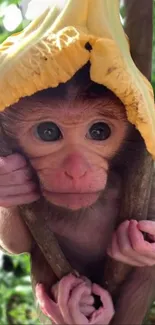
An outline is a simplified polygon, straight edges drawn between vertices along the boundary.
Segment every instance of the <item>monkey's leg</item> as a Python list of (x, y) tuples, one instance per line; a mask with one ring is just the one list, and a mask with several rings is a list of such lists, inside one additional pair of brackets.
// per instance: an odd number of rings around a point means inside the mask
[(133, 271), (122, 286), (120, 295), (115, 307), (115, 315), (113, 320), (111, 324), (114, 325), (138, 325), (142, 324), (144, 320), (148, 310), (151, 304), (155, 298), (155, 267), (146, 267), (142, 268), (137, 268), (133, 270)]

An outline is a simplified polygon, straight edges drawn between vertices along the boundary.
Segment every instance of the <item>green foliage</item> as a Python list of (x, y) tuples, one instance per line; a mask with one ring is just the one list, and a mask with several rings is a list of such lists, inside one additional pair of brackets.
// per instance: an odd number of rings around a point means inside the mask
[(3, 325), (19, 324), (28, 325), (32, 325), (39, 324), (36, 313), (35, 309), (35, 305), (32, 293), (32, 290), (30, 280), (30, 269), (29, 256), (25, 254), (17, 256), (11, 256), (3, 255), (2, 260), (2, 264), (0, 270), (0, 295), (1, 299), (0, 310), (0, 324)]
[(0, 0), (0, 4), (4, 4), (5, 2), (6, 5), (15, 4), (19, 5), (21, 1), (22, 0)]
[[(0, 0), (0, 43), (2, 43), (6, 38), (12, 34), (12, 32), (10, 32), (5, 29), (3, 24), (4, 12), (4, 8), (8, 6), (9, 5), (14, 4), (18, 6), (17, 7), (21, 8), (20, 7), (21, 0)], [(16, 33), (22, 31), (25, 26), (29, 23), (29, 21), (23, 17), (23, 21), (22, 22), (13, 32), (14, 33)]]

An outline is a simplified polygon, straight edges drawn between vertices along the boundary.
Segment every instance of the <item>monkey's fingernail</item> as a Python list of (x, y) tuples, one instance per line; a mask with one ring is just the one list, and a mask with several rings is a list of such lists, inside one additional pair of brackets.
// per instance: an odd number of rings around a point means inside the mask
[(36, 290), (40, 289), (40, 288), (42, 285), (42, 283), (37, 283), (35, 288)]
[(138, 224), (137, 220), (131, 219), (131, 223), (134, 224), (138, 225), (136, 224)]

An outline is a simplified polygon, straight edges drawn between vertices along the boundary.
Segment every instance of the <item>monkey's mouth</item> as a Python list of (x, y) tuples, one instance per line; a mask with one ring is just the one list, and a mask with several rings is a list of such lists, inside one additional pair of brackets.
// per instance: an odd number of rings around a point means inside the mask
[(101, 192), (80, 193), (58, 193), (52, 192), (45, 190), (43, 190), (43, 196), (50, 202), (58, 206), (63, 207), (74, 210), (77, 210), (86, 207), (90, 206), (95, 203), (98, 199), (100, 195)]

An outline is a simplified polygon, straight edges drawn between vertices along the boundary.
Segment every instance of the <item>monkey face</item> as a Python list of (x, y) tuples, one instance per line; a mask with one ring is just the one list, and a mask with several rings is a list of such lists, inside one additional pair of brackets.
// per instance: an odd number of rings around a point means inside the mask
[[(49, 103), (49, 101), (39, 102), (33, 102), (33, 98), (23, 102), (23, 117), (18, 126), (18, 132), (14, 131), (18, 140), (19, 144), (24, 151), (30, 162), (37, 174), (39, 181), (42, 194), (52, 204), (74, 210), (90, 206), (97, 201), (101, 193), (106, 188), (110, 160), (115, 156), (121, 145), (127, 133), (128, 125), (125, 118), (115, 119), (116, 114), (120, 115), (122, 104), (114, 102), (107, 97), (103, 102), (94, 100), (82, 102), (82, 101), (59, 101)], [(111, 114), (115, 110), (115, 117)]]
[(73, 210), (89, 207), (96, 202), (106, 187), (109, 171), (111, 167), (111, 163), (124, 143), (128, 134), (129, 125), (126, 115), (124, 106), (116, 96), (110, 91), (102, 86), (91, 81), (89, 75), (89, 66), (86, 65), (69, 81), (56, 87), (39, 92), (32, 96), (21, 99), (17, 104), (5, 110), (4, 114), (1, 112), (1, 120), (5, 132), (9, 133), (10, 138), (17, 140), (17, 145), (29, 160), (38, 177), (41, 191), (46, 200), (55, 205)]

